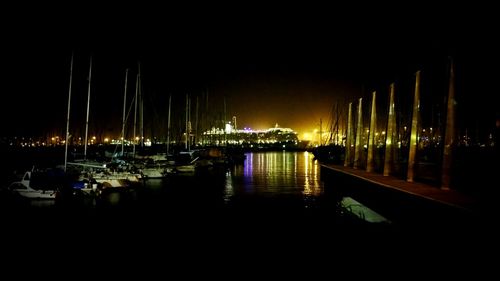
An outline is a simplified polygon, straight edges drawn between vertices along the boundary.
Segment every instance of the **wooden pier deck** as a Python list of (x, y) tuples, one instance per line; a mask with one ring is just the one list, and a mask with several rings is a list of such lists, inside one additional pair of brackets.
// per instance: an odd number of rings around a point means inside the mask
[(408, 182), (393, 176), (384, 176), (378, 173), (370, 173), (366, 171), (338, 165), (321, 163), (321, 176), (325, 183), (325, 192), (329, 192), (336, 196), (349, 196), (354, 198), (398, 225), (407, 226), (413, 229), (424, 226), (422, 229), (429, 229), (429, 227), (445, 229), (451, 229), (457, 227), (469, 229), (473, 226), (489, 226), (497, 223), (498, 211), (493, 196), (482, 196), (469, 194), (453, 189), (446, 189), (420, 182)]
[(466, 194), (456, 190), (451, 189), (445, 190), (438, 187), (418, 182), (410, 182), (391, 176), (383, 176), (382, 174), (374, 173), (370, 173), (363, 170), (355, 169), (338, 165), (328, 164), (321, 164), (322, 168), (338, 173), (372, 184), (387, 190), (403, 193), (415, 198), (444, 205), (467, 212), (474, 213), (481, 211), (481, 204), (480, 199), (474, 196)]

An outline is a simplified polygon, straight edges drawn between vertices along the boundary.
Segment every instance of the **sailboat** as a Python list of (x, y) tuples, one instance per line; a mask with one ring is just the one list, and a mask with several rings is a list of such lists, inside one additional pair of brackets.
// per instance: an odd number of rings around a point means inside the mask
[(171, 106), (171, 96), (169, 96), (168, 119), (167, 129), (166, 154), (161, 154), (153, 155), (148, 158), (141, 169), (141, 172), (144, 178), (144, 179), (159, 178), (163, 178), (170, 174), (174, 173), (173, 161), (169, 161), (170, 135), (170, 128)]
[(186, 151), (180, 152), (176, 160), (175, 171), (179, 173), (194, 173), (196, 168), (196, 162), (199, 158), (194, 156), (195, 151), (191, 151), (191, 132), (190, 109), (190, 101), (189, 96), (190, 95), (186, 94), (185, 129), (185, 147)]
[[(87, 157), (88, 130), (90, 101), (92, 64), (92, 56), (90, 60), (89, 79), (88, 90), (87, 109), (85, 136), (85, 146), (84, 159), (79, 161), (71, 162), (67, 162), (67, 151), (69, 135), (69, 121), (70, 111), (71, 91), (73, 60), (73, 56), (72, 54), (70, 81), (70, 87), (68, 101), (67, 130), (66, 135), (67, 135), (64, 170), (66, 171), (68, 164), (80, 172), (80, 180), (99, 184), (104, 187), (129, 187), (131, 183), (138, 182), (142, 176), (140, 174), (131, 172), (116, 163), (101, 163), (93, 161), (89, 161)], [(125, 76), (127, 81), (128, 69)], [(126, 85), (125, 83), (125, 95), (126, 93)]]

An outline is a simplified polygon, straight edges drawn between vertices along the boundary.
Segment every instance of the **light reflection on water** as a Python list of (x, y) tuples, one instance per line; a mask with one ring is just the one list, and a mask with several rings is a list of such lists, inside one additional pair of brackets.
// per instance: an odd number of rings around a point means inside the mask
[[(319, 199), (323, 194), (323, 184), (320, 180), (319, 173), (320, 168), (310, 152), (267, 152), (247, 153), (244, 163), (230, 168), (219, 168), (197, 174), (171, 176), (164, 179), (149, 179), (144, 182), (144, 188), (138, 187), (138, 196), (130, 195), (126, 192), (111, 191), (104, 197), (99, 198), (100, 206), (115, 206), (119, 205), (167, 208), (183, 208), (190, 209), (197, 208), (230, 206), (246, 208), (259, 207), (263, 204), (269, 206), (279, 208), (283, 207), (302, 208), (308, 208), (316, 206)], [(34, 207), (47, 207), (47, 205), (54, 205), (54, 201), (34, 201), (30, 204)], [(96, 203), (91, 198), (80, 204), (88, 208), (96, 208)]]
[(237, 166), (232, 169), (231, 172), (226, 174), (226, 180), (224, 194), (224, 199), (226, 202), (230, 201), (232, 196), (243, 196), (251, 194), (255, 194), (261, 196), (279, 196), (283, 195), (300, 196), (304, 198), (307, 207), (314, 199), (323, 193), (323, 185), (319, 177), (319, 166), (313, 159), (313, 155), (308, 152), (273, 152), (247, 153), (243, 166)]
[(233, 184), (232, 181), (231, 173), (230, 171), (226, 171), (225, 175), (226, 183), (225, 181), (224, 198), (224, 202), (227, 203), (229, 202), (234, 194)]

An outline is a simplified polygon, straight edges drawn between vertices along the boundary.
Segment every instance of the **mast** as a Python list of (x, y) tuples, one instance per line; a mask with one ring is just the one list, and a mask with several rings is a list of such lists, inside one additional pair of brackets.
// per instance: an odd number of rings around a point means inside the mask
[(133, 156), (135, 159), (135, 147), (136, 139), (137, 113), (137, 105), (139, 80), (139, 74), (137, 74), (136, 79), (136, 84), (135, 99), (135, 103), (134, 107), (135, 107), (134, 114), (134, 118), (133, 135)]
[(226, 123), (226, 115), (227, 111), (226, 104), (226, 98), (224, 95), (224, 114), (223, 127), (222, 127), (224, 131), (224, 139), (225, 145), (227, 148), (227, 140)]
[(192, 143), (191, 135), (192, 137), (192, 124), (191, 119), (192, 121), (191, 112), (191, 100), (189, 97), (188, 110), (188, 121), (189, 119), (188, 126), (188, 137), (189, 151), (192, 144), (191, 141)]
[(122, 122), (122, 130), (121, 135), (122, 139), (121, 144), (121, 154), (123, 158), (124, 156), (124, 140), (125, 136), (124, 135), (125, 131), (125, 127), (126, 109), (126, 101), (127, 91), (128, 77), (128, 73), (129, 69), (127, 67), (126, 72), (125, 80), (124, 93), (123, 107)]
[[(211, 116), (209, 113), (209, 95), (208, 88), (206, 89), (205, 98), (206, 98), (205, 103), (205, 119), (204, 117), (205, 123), (205, 128), (203, 129), (211, 129), (212, 127), (212, 121)], [(212, 145), (212, 135), (209, 135), (210, 139), (210, 145)]]
[(189, 150), (189, 130), (188, 126), (189, 118), (189, 112), (188, 114), (189, 108), (189, 98), (187, 93), (186, 96), (186, 101), (185, 118), (185, 130), (186, 134), (185, 143), (185, 148), (188, 152)]
[(200, 130), (199, 129), (199, 96), (197, 96), (196, 98), (196, 102), (195, 125), (195, 136), (194, 141), (195, 145), (199, 141), (198, 136), (199, 138), (198, 134)]
[(144, 146), (144, 109), (142, 88), (142, 84), (141, 79), (142, 79), (141, 74), (141, 66), (139, 61), (138, 63), (138, 79), (139, 89), (140, 115), (140, 140), (141, 148), (145, 147)]
[(320, 117), (319, 130), (319, 146), (323, 145), (322, 144), (322, 120)]
[(325, 142), (326, 144), (335, 143), (335, 133), (334, 135), (335, 129), (335, 121), (334, 123), (335, 116), (334, 118), (335, 107), (337, 104), (331, 106), (333, 107), (331, 108), (329, 122), (327, 128), (328, 126), (328, 134), (327, 141)]
[(70, 67), (70, 72), (69, 91), (68, 96), (67, 115), (66, 129), (65, 148), (65, 155), (64, 170), (66, 173), (67, 165), (67, 157), (69, 133), (70, 110), (71, 98), (72, 80), (73, 68), (74, 52), (72, 52)]
[(92, 60), (92, 56), (90, 56), (90, 63), (88, 81), (88, 94), (87, 103), (86, 120), (85, 135), (84, 154), (84, 160), (88, 159), (87, 158), (87, 152), (88, 136), (88, 132), (89, 114), (90, 100), (91, 84), (91, 80)]
[(339, 142), (339, 105), (337, 100), (336, 107), (336, 121), (335, 125), (336, 133), (335, 145), (340, 145)]
[(170, 138), (170, 134), (171, 120), (171, 95), (169, 95), (169, 100), (168, 113), (167, 130), (167, 157), (169, 153)]

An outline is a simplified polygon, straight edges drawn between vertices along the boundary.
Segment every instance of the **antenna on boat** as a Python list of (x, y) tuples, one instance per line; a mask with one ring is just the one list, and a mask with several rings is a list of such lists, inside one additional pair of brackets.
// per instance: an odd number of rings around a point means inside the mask
[(64, 170), (66, 173), (67, 163), (67, 154), (68, 150), (69, 134), (69, 128), (70, 114), (71, 94), (72, 84), (73, 64), (74, 56), (74, 52), (72, 52), (70, 67), (70, 71), (69, 90), (68, 97), (67, 116), (66, 129), (65, 148), (65, 155)]

